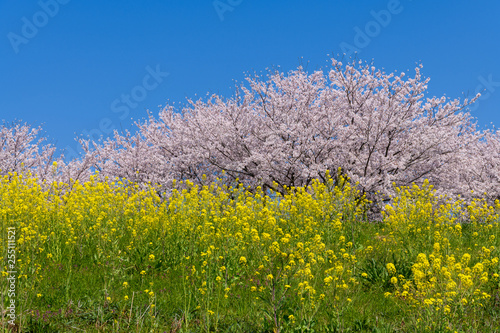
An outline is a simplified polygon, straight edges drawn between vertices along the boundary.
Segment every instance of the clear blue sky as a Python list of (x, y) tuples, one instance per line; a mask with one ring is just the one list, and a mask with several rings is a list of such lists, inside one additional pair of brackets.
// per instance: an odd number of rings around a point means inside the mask
[(417, 1), (405, 0), (363, 1), (333, 0), (297, 1), (226, 0), (216, 1), (157, 0), (139, 1), (54, 0), (28, 1), (2, 0), (0, 4), (0, 120), (12, 121), (19, 119), (34, 125), (42, 125), (51, 142), (61, 149), (78, 146), (72, 141), (76, 134), (93, 133), (106, 135), (110, 128), (132, 129), (131, 120), (146, 117), (146, 109), (157, 115), (160, 105), (184, 103), (186, 99), (204, 95), (208, 92), (231, 96), (234, 80), (242, 81), (246, 73), (259, 72), (278, 65), (284, 72), (303, 64), (308, 71), (328, 67), (329, 57), (356, 48), (361, 59), (374, 61), (375, 66), (390, 71), (412, 71), (417, 63), (423, 63), (423, 75), (431, 78), (429, 89), (431, 96), (444, 94), (453, 98), (484, 90), (485, 95), (471, 112), (481, 126), (500, 125), (500, 1)]

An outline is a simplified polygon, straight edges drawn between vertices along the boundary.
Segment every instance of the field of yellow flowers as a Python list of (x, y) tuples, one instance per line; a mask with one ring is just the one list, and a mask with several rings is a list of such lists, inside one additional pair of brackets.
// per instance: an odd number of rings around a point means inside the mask
[[(139, 186), (122, 181), (100, 180), (98, 174), (85, 184), (42, 184), (28, 175), (11, 174), (0, 178), (0, 203), (2, 270), (2, 331), (10, 332), (359, 332), (500, 332), (499, 250), (500, 244), (500, 203), (490, 206), (480, 199), (467, 204), (437, 196), (428, 182), (408, 188), (400, 188), (384, 210), (382, 223), (366, 221), (366, 203), (353, 184), (342, 178), (336, 183), (328, 176), (326, 183), (315, 182), (307, 188), (292, 188), (287, 195), (265, 193), (259, 188), (254, 194), (241, 186), (230, 188), (216, 184), (199, 188), (188, 181), (178, 183), (168, 198), (161, 199), (156, 186)], [(16, 276), (15, 295), (10, 295), (11, 286), (8, 279), (13, 270)], [(15, 321), (8, 316), (12, 298), (15, 302)], [(15, 251), (8, 241), (15, 235)]]

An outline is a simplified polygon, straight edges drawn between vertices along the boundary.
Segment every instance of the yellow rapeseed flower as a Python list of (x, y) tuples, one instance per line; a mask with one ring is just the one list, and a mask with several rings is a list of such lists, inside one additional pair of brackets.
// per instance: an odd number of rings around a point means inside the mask
[(388, 274), (394, 275), (396, 272), (396, 268), (394, 264), (393, 263), (389, 263), (386, 265), (387, 271), (390, 273)]

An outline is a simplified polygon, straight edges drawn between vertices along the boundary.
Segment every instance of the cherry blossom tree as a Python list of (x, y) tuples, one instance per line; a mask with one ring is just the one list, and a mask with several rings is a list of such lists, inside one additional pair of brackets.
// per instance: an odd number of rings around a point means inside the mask
[[(88, 180), (93, 171), (92, 166), (95, 159), (95, 152), (90, 152), (80, 158), (69, 161), (64, 161), (64, 155), (56, 156), (56, 147), (46, 143), (47, 139), (41, 133), (41, 127), (33, 127), (25, 123), (17, 122), (9, 124), (4, 122), (0, 127), (0, 175), (7, 175), (10, 173), (27, 174), (29, 173), (37, 178), (40, 182), (48, 185), (54, 182), (63, 182), (67, 184), (71, 187), (77, 180), (84, 181)], [(83, 145), (85, 141), (81, 141)]]
[(326, 72), (318, 71), (308, 74), (301, 67), (288, 73), (270, 72), (265, 79), (258, 76), (247, 77), (247, 85), (238, 85), (234, 96), (227, 99), (213, 94), (206, 100), (188, 101), (188, 105), (178, 112), (170, 105), (160, 112), (158, 119), (152, 116), (137, 125), (139, 130), (135, 136), (116, 133), (114, 138), (94, 147), (98, 154), (96, 165), (106, 174), (138, 180), (171, 184), (172, 179), (190, 179), (196, 183), (203, 184), (213, 181), (224, 172), (227, 182), (237, 181), (252, 187), (261, 186), (284, 192), (287, 187), (308, 186), (314, 178), (323, 178), (325, 171), (341, 169), (343, 173), (359, 184), (360, 189), (372, 199), (377, 191), (386, 196), (392, 193), (393, 185), (402, 186), (428, 179), (443, 193), (468, 195), (471, 190), (482, 192), (487, 191), (492, 198), (499, 196), (499, 134), (491, 131), (478, 131), (473, 119), (465, 109), (480, 96), (462, 102), (444, 97), (426, 97), (428, 79), (423, 79), (420, 72), (422, 66), (415, 67), (415, 76), (407, 79), (405, 74), (386, 73), (369, 64), (354, 61), (345, 65), (332, 58), (332, 67)]
[[(179, 110), (168, 104), (156, 117), (150, 114), (147, 119), (137, 122), (137, 133), (114, 133), (113, 137), (99, 142), (80, 140), (86, 154), (79, 161), (63, 164), (57, 174), (67, 177), (88, 177), (90, 170), (98, 170), (102, 176), (124, 178), (141, 183), (159, 183), (166, 189), (171, 188), (173, 180), (189, 179), (197, 184), (207, 184), (219, 178), (228, 184), (241, 183), (253, 189), (259, 186), (285, 193), (289, 187), (307, 186), (316, 178), (324, 179), (327, 168), (333, 175), (338, 170), (358, 184), (361, 191), (371, 199), (382, 198), (393, 193), (393, 186), (403, 186), (428, 179), (441, 193), (471, 198), (474, 194), (481, 195), (486, 192), (489, 199), (500, 198), (500, 132), (492, 130), (480, 131), (467, 109), (479, 96), (462, 100), (427, 96), (428, 79), (421, 77), (421, 66), (416, 66), (413, 77), (407, 77), (407, 73), (387, 73), (361, 61), (342, 62), (332, 59), (330, 68), (307, 73), (301, 67), (288, 73), (270, 72), (265, 76), (247, 76), (245, 84), (238, 85), (233, 96), (226, 98), (216, 95), (194, 101), (189, 99), (187, 105)], [(29, 164), (39, 166), (48, 161), (49, 146), (43, 158), (28, 158)]]
[(53, 160), (56, 148), (49, 144), (43, 144), (47, 140), (40, 135), (41, 127), (33, 128), (25, 123), (17, 122), (10, 124), (4, 122), (0, 127), (0, 175), (4, 175), (15, 172), (32, 172), (43, 177), (50, 172), (50, 165)]
[(307, 186), (315, 178), (322, 178), (326, 169), (335, 170), (339, 168), (354, 181), (358, 183), (363, 192), (371, 196), (376, 192), (391, 194), (394, 184), (401, 186), (429, 179), (442, 191), (452, 194), (464, 194), (473, 190), (489, 190), (493, 196), (498, 196), (498, 133), (478, 131), (472, 117), (465, 110), (479, 95), (470, 100), (451, 100), (444, 97), (425, 97), (428, 79), (423, 79), (420, 73), (421, 66), (416, 67), (414, 78), (406, 78), (406, 74), (385, 73), (359, 61), (344, 65), (332, 58), (332, 68), (326, 73), (319, 71), (309, 74), (300, 68), (287, 74), (272, 71), (265, 80), (257, 76), (247, 78), (248, 85), (237, 87), (235, 96), (225, 99), (214, 94), (206, 100), (191, 101), (179, 114), (171, 105), (161, 111), (158, 120), (151, 116), (148, 120), (138, 124), (139, 131), (133, 139), (115, 134), (115, 138), (96, 148), (101, 158), (99, 167), (114, 175), (134, 177), (137, 172), (149, 181), (167, 183), (174, 179), (190, 179), (200, 184), (212, 181), (224, 171), (228, 181), (236, 180), (250, 186), (261, 186), (284, 192), (284, 187)]
[(448, 169), (443, 172), (448, 178), (442, 179), (438, 188), (441, 192), (459, 194), (467, 199), (475, 197), (484, 197), (491, 202), (496, 199), (500, 199), (500, 131), (486, 130), (474, 140), (470, 142), (462, 154), (461, 163), (458, 164), (455, 169)]

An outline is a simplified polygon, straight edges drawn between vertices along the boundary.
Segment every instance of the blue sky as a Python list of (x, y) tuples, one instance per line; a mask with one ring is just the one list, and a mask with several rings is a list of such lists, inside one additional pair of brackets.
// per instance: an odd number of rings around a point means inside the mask
[(395, 0), (373, 1), (324, 0), (308, 1), (192, 0), (104, 1), (52, 0), (30, 1), (2, 0), (0, 4), (0, 121), (22, 120), (33, 125), (42, 125), (50, 141), (61, 149), (76, 150), (75, 135), (108, 135), (111, 129), (132, 129), (132, 119), (145, 118), (148, 109), (155, 115), (165, 103), (183, 103), (189, 98), (205, 97), (207, 92), (231, 96), (235, 80), (242, 81), (247, 73), (259, 72), (278, 66), (285, 72), (302, 65), (309, 71), (328, 67), (330, 56), (356, 50), (360, 59), (374, 61), (375, 66), (390, 71), (413, 71), (417, 63), (423, 63), (423, 75), (430, 78), (429, 95), (456, 97), (470, 96), (481, 90), (485, 94), (471, 111), (481, 127), (500, 124), (500, 1), (427, 1)]

